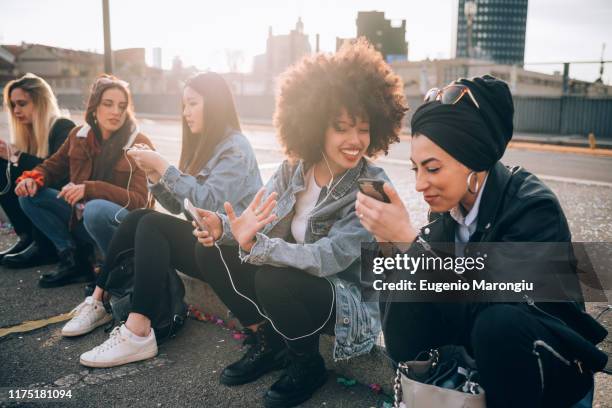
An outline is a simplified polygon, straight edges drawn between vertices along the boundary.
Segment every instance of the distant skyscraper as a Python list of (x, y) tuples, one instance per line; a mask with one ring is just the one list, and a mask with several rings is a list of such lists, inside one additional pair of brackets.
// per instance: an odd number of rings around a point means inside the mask
[[(497, 63), (523, 66), (524, 62), (525, 40), (528, 0), (458, 0), (458, 10), (455, 57), (460, 58), (468, 57), (489, 60)], [(473, 15), (471, 31), (471, 43), (468, 38), (469, 27), (467, 18), (471, 7)], [(475, 3), (475, 14), (473, 5), (466, 7), (466, 3)]]
[[(376, 11), (359, 11), (356, 22), (357, 26), (357, 37), (365, 37), (384, 57), (388, 61), (406, 60), (408, 56), (408, 44), (405, 39), (406, 29), (406, 20), (401, 20), (401, 24), (393, 25), (391, 21), (385, 18), (385, 13)], [(354, 39), (336, 38), (336, 49), (338, 50), (345, 41), (351, 41)]]
[(161, 69), (162, 67), (162, 50), (160, 47), (156, 47), (154, 48), (153, 49), (153, 67)]

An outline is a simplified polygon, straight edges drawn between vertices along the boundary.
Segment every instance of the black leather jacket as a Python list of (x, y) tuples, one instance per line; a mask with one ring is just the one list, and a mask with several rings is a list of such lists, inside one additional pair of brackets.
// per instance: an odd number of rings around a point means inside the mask
[[(476, 230), (470, 238), (470, 243), (487, 242), (571, 242), (571, 235), (566, 218), (556, 196), (544, 183), (531, 173), (519, 167), (509, 168), (498, 162), (489, 173), (480, 203)], [(607, 355), (595, 346), (607, 336), (607, 330), (583, 310), (582, 304), (575, 302), (565, 302), (545, 303), (525, 302), (517, 305), (531, 312), (563, 340), (575, 359), (594, 372), (602, 370), (607, 363)], [(408, 251), (410, 256), (415, 257), (427, 251), (425, 247), (418, 243), (419, 239), (432, 243), (455, 242), (456, 221), (447, 213), (430, 213), (430, 223), (422, 228), (417, 240)], [(381, 297), (381, 311), (387, 311), (393, 306), (392, 297)], [(401, 322), (388, 321), (383, 313), (383, 332), (390, 324), (401, 324)]]

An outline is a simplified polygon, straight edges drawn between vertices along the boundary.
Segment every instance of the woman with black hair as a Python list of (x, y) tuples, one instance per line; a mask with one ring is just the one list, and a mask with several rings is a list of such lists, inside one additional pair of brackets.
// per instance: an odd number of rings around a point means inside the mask
[[(241, 130), (231, 91), (223, 78), (216, 73), (208, 72), (195, 75), (186, 82), (183, 92), (183, 123), (182, 150), (178, 168), (170, 164), (162, 155), (143, 146), (128, 152), (139, 168), (147, 172), (150, 190), (164, 208), (175, 215), (184, 211), (184, 200), (188, 200), (194, 205), (221, 210), (226, 199), (241, 210), (246, 207), (262, 184), (259, 170), (253, 149)], [(102, 305), (105, 285), (115, 264), (126, 251), (134, 251), (134, 283), (131, 312), (126, 322), (112, 331), (110, 338), (101, 345), (81, 355), (80, 364), (92, 367), (109, 367), (154, 357), (158, 352), (155, 334), (150, 322), (158, 313), (160, 293), (169, 289), (164, 285), (170, 268), (198, 277), (194, 251), (198, 246), (190, 223), (174, 216), (150, 210), (140, 210), (132, 213), (123, 221), (113, 238), (94, 293), (78, 306), (76, 316), (61, 329), (64, 336), (76, 336), (88, 333), (111, 319)]]
[[(92, 84), (85, 115), (85, 124), (72, 129), (66, 142), (54, 154), (32, 170), (22, 174), (15, 189), (23, 210), (32, 221), (54, 244), (58, 252), (60, 261), (57, 269), (41, 277), (39, 287), (55, 287), (77, 282), (90, 281), (94, 278), (92, 264), (89, 257), (91, 245), (96, 245), (105, 254), (111, 238), (120, 221), (131, 210), (148, 206), (145, 171), (136, 167), (134, 161), (126, 156), (125, 149), (137, 144), (152, 146), (148, 138), (139, 131), (135, 121), (128, 84), (112, 76), (102, 75)], [(70, 180), (59, 191), (50, 187), (65, 179)]]
[[(569, 250), (558, 258), (546, 259), (547, 254), (539, 252), (531, 259), (526, 252), (511, 253), (509, 243), (527, 243), (523, 248), (537, 247), (538, 243), (562, 243), (568, 249), (571, 237), (566, 218), (556, 196), (540, 179), (520, 167), (506, 167), (500, 161), (513, 132), (513, 102), (507, 83), (486, 75), (472, 80), (460, 79), (442, 89), (432, 89), (412, 118), (411, 160), (416, 177), (416, 189), (430, 206), (430, 223), (419, 230), (413, 226), (409, 214), (391, 186), (383, 186), (392, 203), (384, 203), (358, 193), (356, 208), (362, 223), (381, 243), (394, 243), (396, 254), (400, 252), (412, 258), (442, 256), (435, 243), (451, 243), (457, 256), (467, 256), (470, 249), (484, 243), (499, 243), (486, 260), (486, 275), (493, 279), (519, 275), (544, 280), (549, 287), (556, 287), (555, 274), (541, 276), (551, 267), (553, 272), (572, 271), (573, 255)], [(447, 345), (462, 345), (474, 357), (486, 397), (487, 407), (569, 407), (586, 395), (593, 385), (593, 373), (605, 367), (607, 356), (595, 346), (606, 337), (606, 330), (584, 311), (571, 292), (558, 292), (556, 303), (534, 301), (533, 295), (525, 297), (526, 302), (479, 302), (466, 298), (464, 303), (406, 301), (408, 293), (395, 292), (382, 295), (383, 329), (387, 351), (395, 362), (412, 361), (421, 353)], [(387, 282), (399, 281), (407, 276), (397, 271), (387, 275)], [(451, 280), (459, 277), (449, 270)], [(499, 263), (498, 251), (505, 257)], [(410, 273), (421, 274), (422, 268)]]

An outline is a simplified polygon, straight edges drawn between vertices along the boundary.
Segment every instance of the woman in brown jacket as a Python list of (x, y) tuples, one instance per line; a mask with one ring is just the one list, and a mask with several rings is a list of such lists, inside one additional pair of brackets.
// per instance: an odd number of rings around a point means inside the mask
[[(128, 157), (126, 150), (135, 144), (145, 144), (152, 147), (150, 140), (138, 131), (134, 118), (128, 84), (112, 76), (102, 75), (94, 82), (88, 101), (85, 117), (86, 124), (73, 129), (67, 140), (57, 152), (30, 172), (24, 172), (15, 190), (23, 210), (33, 222), (56, 246), (60, 259), (59, 266), (56, 270), (42, 276), (39, 285), (43, 287), (54, 287), (76, 282), (93, 280), (92, 264), (87, 260), (88, 251), (83, 248), (95, 243), (104, 254), (116, 228), (130, 210), (147, 206), (148, 197), (145, 171), (140, 169)], [(47, 186), (67, 177), (71, 181), (59, 191)]]

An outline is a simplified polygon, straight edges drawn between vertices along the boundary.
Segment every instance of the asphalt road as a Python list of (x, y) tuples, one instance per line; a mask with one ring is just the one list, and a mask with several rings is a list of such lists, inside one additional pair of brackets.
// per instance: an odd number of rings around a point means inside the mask
[[(516, 148), (512, 148), (508, 149), (501, 161), (508, 165), (519, 165), (546, 179), (551, 177), (576, 179), (585, 182), (593, 181), (598, 182), (612, 183), (612, 157), (599, 157), (586, 154), (549, 152), (535, 151)], [(180, 125), (178, 121), (160, 121), (142, 120), (141, 129), (154, 140), (160, 151), (171, 152), (169, 157), (180, 154)], [(244, 131), (254, 147), (263, 152), (268, 152), (275, 158), (282, 161), (281, 149), (276, 139), (272, 128), (264, 126), (252, 126), (246, 125)], [(409, 166), (410, 154), (410, 145), (408, 141), (403, 140), (398, 144), (392, 145), (388, 156), (381, 158), (381, 162), (385, 162)], [(263, 162), (267, 162), (268, 156)]]

